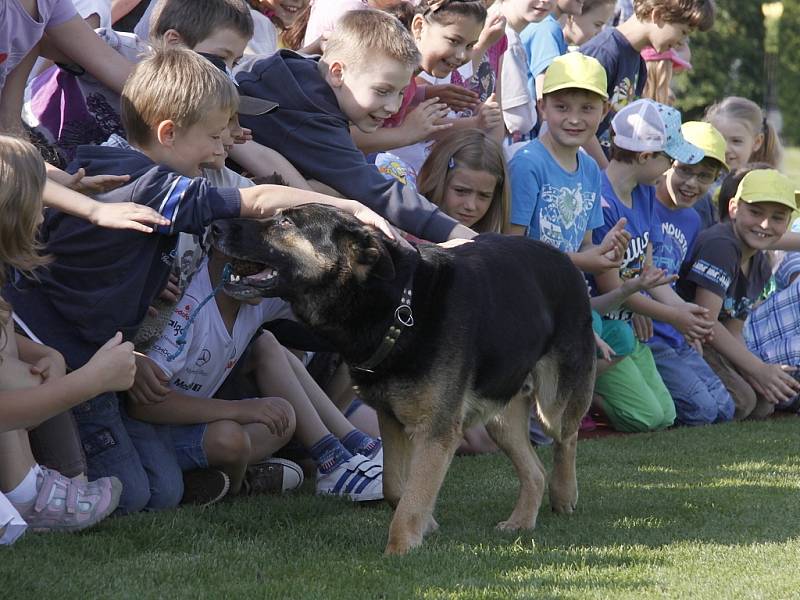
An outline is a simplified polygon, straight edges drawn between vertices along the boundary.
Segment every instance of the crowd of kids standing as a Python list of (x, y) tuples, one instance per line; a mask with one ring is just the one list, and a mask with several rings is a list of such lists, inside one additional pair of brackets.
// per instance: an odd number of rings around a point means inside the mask
[[(283, 299), (256, 297), (230, 274), (231, 259), (204, 234), (215, 219), (264, 217), (310, 201), (334, 205), (392, 237), (449, 245), (487, 231), (526, 236), (561, 249), (586, 276), (599, 355), (593, 405), (582, 426), (590, 430), (599, 414), (617, 431), (641, 432), (767, 416), (797, 409), (800, 342), (800, 231), (791, 230), (798, 193), (781, 170), (781, 142), (757, 103), (741, 97), (720, 98), (699, 121), (683, 122), (669, 84), (674, 74), (691, 68), (689, 37), (714, 27), (714, 0), (6, 0), (0, 7), (0, 541), (11, 544), (25, 531), (79, 531), (110, 516), (296, 489), (308, 472), (317, 493), (361, 502), (382, 499), (383, 452), (375, 413), (354, 395), (345, 364), (310, 341)], [(462, 453), (496, 450), (484, 428), (465, 431)], [(533, 413), (530, 438), (548, 444)], [(243, 279), (274, 274), (246, 272)]]

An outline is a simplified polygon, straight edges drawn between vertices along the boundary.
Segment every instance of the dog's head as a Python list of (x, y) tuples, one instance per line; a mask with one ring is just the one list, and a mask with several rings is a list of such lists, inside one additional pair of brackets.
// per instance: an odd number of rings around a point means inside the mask
[(390, 242), (381, 233), (365, 225), (349, 214), (330, 206), (319, 204), (309, 204), (283, 210), (266, 220), (241, 219), (219, 220), (211, 224), (208, 240), (211, 245), (231, 258), (232, 273), (225, 285), (226, 292), (242, 298), (257, 296), (271, 297), (278, 296), (291, 301), (314, 290), (334, 285), (340, 288), (355, 284), (362, 284), (368, 279), (391, 280), (395, 277), (394, 263), (386, 245)]

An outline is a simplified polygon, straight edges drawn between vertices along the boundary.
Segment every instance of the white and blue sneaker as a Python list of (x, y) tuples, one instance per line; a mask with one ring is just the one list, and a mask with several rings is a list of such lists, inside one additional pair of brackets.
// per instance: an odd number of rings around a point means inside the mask
[(316, 486), (316, 494), (321, 495), (335, 495), (348, 498), (355, 502), (375, 501), (383, 499), (382, 477), (383, 465), (360, 454), (356, 454), (338, 466), (328, 473), (323, 473), (317, 469)]

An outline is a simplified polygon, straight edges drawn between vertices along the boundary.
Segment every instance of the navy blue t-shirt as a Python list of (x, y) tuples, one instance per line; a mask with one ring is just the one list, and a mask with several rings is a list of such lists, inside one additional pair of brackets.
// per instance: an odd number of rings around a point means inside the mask
[(616, 112), (629, 103), (641, 97), (647, 78), (646, 65), (640, 54), (616, 28), (607, 28), (580, 47), (580, 52), (586, 55), (594, 57), (602, 64), (606, 71), (608, 83), (608, 92), (611, 108), (608, 114), (598, 129), (598, 137), (602, 136), (610, 126), (611, 120)]

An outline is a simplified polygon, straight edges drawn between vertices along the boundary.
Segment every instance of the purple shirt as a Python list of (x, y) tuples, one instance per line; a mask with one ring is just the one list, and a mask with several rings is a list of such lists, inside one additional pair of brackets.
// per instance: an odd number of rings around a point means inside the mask
[(0, 89), (4, 86), (7, 75), (17, 66), (40, 40), (45, 30), (51, 27), (60, 25), (77, 15), (71, 0), (37, 0), (39, 16), (39, 20), (34, 20), (20, 4), (18, 0), (4, 0), (0, 5)]

